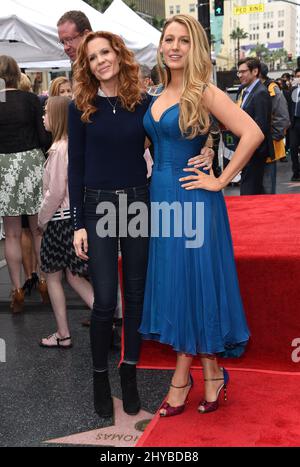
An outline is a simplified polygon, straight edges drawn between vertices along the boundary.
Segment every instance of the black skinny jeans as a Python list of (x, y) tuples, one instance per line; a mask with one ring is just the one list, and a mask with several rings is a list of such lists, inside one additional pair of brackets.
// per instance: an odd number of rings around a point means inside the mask
[[(135, 237), (129, 234), (125, 237), (119, 229), (119, 219), (121, 215), (124, 220), (124, 215), (131, 203), (136, 202), (142, 202), (148, 212), (143, 219), (143, 225), (149, 221), (149, 195), (148, 186), (125, 189), (126, 193), (116, 193), (103, 190), (94, 190), (86, 189), (84, 207), (85, 224), (88, 236), (89, 269), (95, 296), (90, 329), (92, 356), (94, 370), (99, 371), (107, 370), (108, 364), (108, 354), (111, 341), (113, 318), (117, 302), (118, 274), (118, 244), (120, 240), (122, 259), (123, 281), (125, 309), (124, 316), (124, 362), (138, 363), (140, 353), (141, 337), (138, 331), (141, 322), (148, 255), (149, 234)], [(123, 232), (130, 222), (140, 211), (135, 214), (127, 215), (127, 222), (123, 222)], [(106, 229), (109, 225), (112, 230), (108, 236), (104, 237), (103, 233), (99, 232), (101, 225)], [(99, 212), (99, 207), (108, 207), (98, 203), (111, 203), (108, 211)], [(104, 219), (108, 219), (108, 223), (104, 224)], [(113, 215), (107, 215), (109, 211)]]

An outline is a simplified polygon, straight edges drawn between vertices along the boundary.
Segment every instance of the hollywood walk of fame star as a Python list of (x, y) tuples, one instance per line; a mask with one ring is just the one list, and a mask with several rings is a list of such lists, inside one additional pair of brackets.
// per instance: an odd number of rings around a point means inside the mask
[(84, 445), (106, 446), (123, 447), (132, 447), (136, 445), (144, 430), (153, 417), (153, 415), (148, 412), (141, 410), (137, 415), (133, 416), (128, 415), (123, 411), (122, 400), (113, 397), (114, 402), (115, 424), (111, 426), (97, 429), (85, 432), (45, 441), (45, 443)]

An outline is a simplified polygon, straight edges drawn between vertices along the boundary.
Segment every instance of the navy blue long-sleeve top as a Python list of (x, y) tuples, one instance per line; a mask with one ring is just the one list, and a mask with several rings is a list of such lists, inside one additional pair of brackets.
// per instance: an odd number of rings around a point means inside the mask
[(83, 210), (84, 192), (85, 188), (93, 189), (114, 190), (145, 185), (147, 181), (147, 170), (145, 161), (143, 157), (146, 134), (143, 125), (143, 118), (151, 100), (151, 96), (145, 95), (141, 103), (137, 105), (133, 112), (124, 109), (118, 101), (116, 105), (116, 113), (113, 113), (113, 107), (116, 103), (117, 97), (108, 98), (97, 96), (94, 104), (98, 110), (90, 117), (91, 123), (84, 123), (81, 119), (82, 112), (77, 109), (74, 101), (69, 106), (69, 160), (68, 171), (70, 206), (74, 229), (78, 230), (84, 227)]

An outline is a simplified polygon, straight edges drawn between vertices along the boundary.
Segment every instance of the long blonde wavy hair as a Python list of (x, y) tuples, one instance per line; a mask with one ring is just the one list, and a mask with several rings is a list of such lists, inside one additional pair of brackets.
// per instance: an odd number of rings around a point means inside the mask
[(103, 38), (109, 41), (110, 45), (117, 55), (119, 59), (118, 92), (118, 96), (122, 106), (129, 111), (133, 111), (142, 98), (139, 76), (139, 67), (135, 60), (133, 53), (127, 49), (123, 40), (117, 35), (104, 31), (90, 32), (84, 39), (79, 47), (76, 60), (73, 67), (74, 85), (74, 98), (76, 106), (79, 110), (83, 112), (81, 118), (83, 122), (90, 122), (91, 115), (97, 111), (95, 104), (95, 100), (99, 86), (99, 82), (91, 72), (87, 54), (87, 46), (90, 41), (97, 38)]
[(210, 125), (209, 113), (203, 104), (203, 93), (210, 81), (211, 77), (212, 67), (209, 50), (210, 50), (206, 34), (203, 28), (197, 20), (190, 15), (180, 14), (172, 17), (166, 21), (161, 35), (157, 58), (162, 82), (165, 88), (171, 82), (171, 73), (169, 68), (164, 64), (160, 49), (163, 42), (167, 27), (173, 22), (177, 22), (183, 25), (187, 28), (190, 39), (190, 48), (184, 69), (183, 84), (183, 91), (180, 100), (180, 111), (179, 124), (182, 134), (190, 139), (195, 137), (200, 134), (204, 134), (208, 132)]

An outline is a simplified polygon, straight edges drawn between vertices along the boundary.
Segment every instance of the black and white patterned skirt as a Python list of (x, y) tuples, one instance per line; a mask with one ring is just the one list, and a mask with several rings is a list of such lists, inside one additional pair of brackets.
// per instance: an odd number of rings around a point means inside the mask
[(73, 244), (74, 231), (71, 223), (71, 219), (50, 221), (47, 226), (46, 230), (43, 235), (41, 246), (41, 268), (44, 273), (54, 273), (68, 268), (73, 274), (77, 274), (81, 276), (86, 276), (88, 267), (87, 262), (84, 261), (77, 257)]

